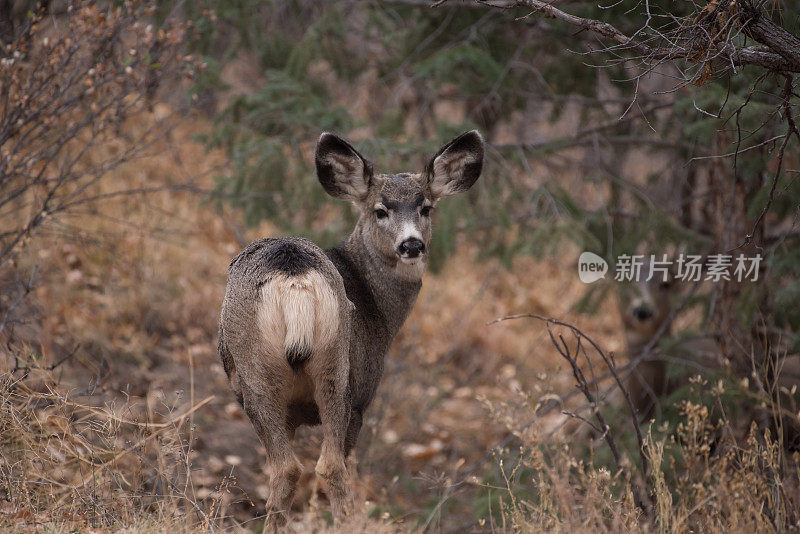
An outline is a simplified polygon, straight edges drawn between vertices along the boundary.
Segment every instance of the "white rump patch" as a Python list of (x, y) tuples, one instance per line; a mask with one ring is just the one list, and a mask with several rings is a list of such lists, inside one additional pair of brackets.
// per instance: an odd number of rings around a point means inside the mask
[(339, 310), (338, 301), (332, 288), (320, 273), (313, 270), (298, 276), (290, 276), (283, 274), (276, 274), (260, 289), (260, 300), (256, 312), (256, 319), (269, 355), (283, 359), (287, 348), (300, 346), (309, 348), (314, 353), (328, 348), (337, 337), (339, 326)]

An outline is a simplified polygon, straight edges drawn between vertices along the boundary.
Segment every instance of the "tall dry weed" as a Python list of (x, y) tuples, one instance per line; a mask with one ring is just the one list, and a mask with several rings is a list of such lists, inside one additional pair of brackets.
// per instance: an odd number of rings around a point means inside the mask
[(213, 531), (216, 520), (214, 501), (201, 503), (195, 495), (191, 470), (194, 413), (212, 399), (205, 399), (195, 403), (154, 396), (143, 403), (93, 405), (92, 391), (70, 391), (58, 384), (53, 370), (32, 367), (19, 376), (4, 374), (0, 379), (0, 528), (22, 531), (43, 527), (54, 531), (93, 528), (108, 530), (132, 528), (136, 531), (159, 531), (169, 526), (178, 531)]

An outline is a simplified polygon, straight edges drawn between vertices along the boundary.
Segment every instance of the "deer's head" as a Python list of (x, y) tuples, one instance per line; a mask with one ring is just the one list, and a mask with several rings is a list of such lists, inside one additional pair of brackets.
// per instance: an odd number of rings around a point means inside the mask
[(380, 174), (374, 172), (373, 165), (345, 140), (331, 133), (323, 133), (318, 142), (315, 158), (318, 179), (326, 191), (333, 197), (351, 202), (359, 209), (360, 215), (355, 232), (359, 232), (370, 250), (374, 250), (376, 254), (402, 277), (412, 279), (421, 277), (428, 258), (431, 235), (431, 215), (440, 198), (467, 191), (475, 182), (481, 173), (484, 151), (484, 141), (477, 131), (470, 131), (459, 136), (443, 146), (429, 162), (423, 171), (418, 173)]

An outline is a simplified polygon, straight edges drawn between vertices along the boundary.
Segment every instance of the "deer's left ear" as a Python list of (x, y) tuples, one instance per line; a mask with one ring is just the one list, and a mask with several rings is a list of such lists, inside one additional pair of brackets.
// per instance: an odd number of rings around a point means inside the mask
[(336, 198), (349, 201), (360, 202), (367, 197), (373, 174), (372, 165), (349, 143), (340, 137), (325, 131), (319, 138), (315, 153), (315, 164), (319, 181), (327, 193)]
[(442, 147), (426, 166), (426, 175), (431, 192), (435, 199), (464, 192), (472, 186), (480, 175), (482, 169), (484, 153), (484, 141), (478, 131), (474, 130), (460, 135)]

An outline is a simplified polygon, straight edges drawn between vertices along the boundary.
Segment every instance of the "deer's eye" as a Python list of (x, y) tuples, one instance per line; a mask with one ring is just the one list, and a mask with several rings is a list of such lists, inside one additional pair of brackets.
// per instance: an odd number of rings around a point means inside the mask
[(378, 219), (383, 219), (389, 216), (386, 210), (382, 209), (375, 209), (375, 214)]
[(433, 208), (432, 206), (423, 206), (420, 211), (420, 215), (426, 217), (430, 216), (431, 212), (432, 212)]

